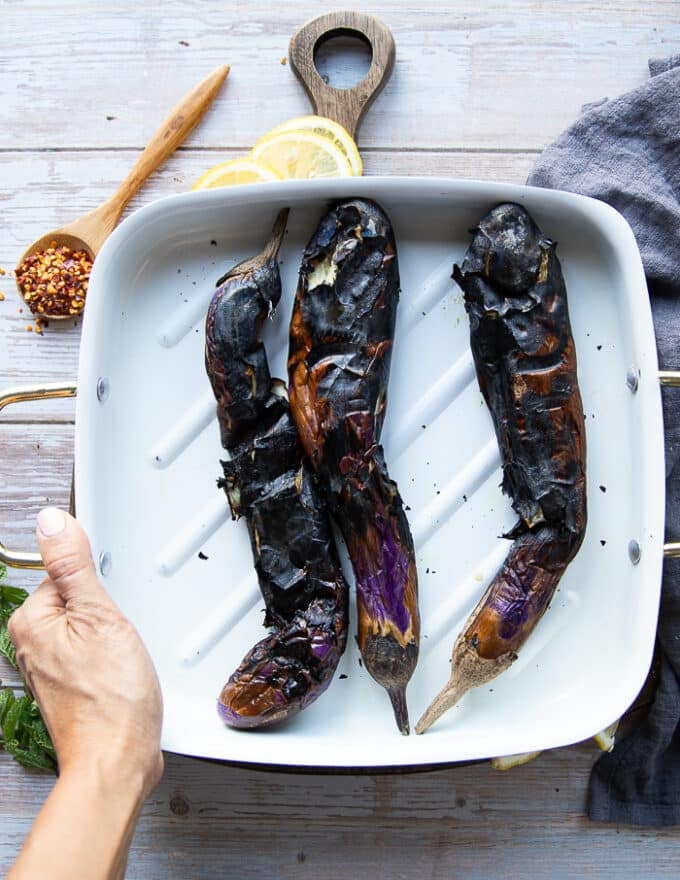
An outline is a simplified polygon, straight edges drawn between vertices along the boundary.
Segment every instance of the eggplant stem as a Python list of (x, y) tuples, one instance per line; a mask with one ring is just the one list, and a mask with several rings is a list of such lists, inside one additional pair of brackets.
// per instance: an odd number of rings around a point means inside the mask
[(365, 668), (375, 681), (387, 691), (392, 705), (397, 726), (402, 735), (409, 735), (409, 721), (406, 697), (406, 689), (416, 664), (418, 655), (418, 647), (414, 640), (403, 647), (392, 632), (385, 635), (369, 633), (362, 645), (360, 637), (359, 644)]
[(285, 232), (290, 208), (286, 207), (281, 210), (277, 216), (273, 227), (271, 236), (260, 255), (263, 262), (276, 259), (282, 243)]
[(286, 207), (278, 213), (269, 239), (260, 253), (241, 262), (232, 267), (223, 277), (219, 279), (218, 284), (221, 284), (229, 278), (244, 274), (265, 266), (269, 262), (276, 259), (282, 243), (285, 232), (290, 208)]
[(455, 643), (451, 658), (452, 669), (450, 679), (423, 714), (415, 726), (415, 734), (422, 734), (447, 711), (455, 705), (467, 692), (492, 680), (511, 665), (518, 656), (512, 651), (493, 659), (488, 659), (481, 657), (471, 643), (462, 634)]
[(419, 735), (423, 733), (447, 711), (455, 705), (470, 688), (455, 681), (453, 676), (451, 678), (425, 711), (415, 726), (415, 733)]
[(407, 703), (406, 702), (406, 687), (391, 687), (393, 688), (386, 688), (392, 705), (398, 729), (402, 735), (408, 736), (410, 732)]

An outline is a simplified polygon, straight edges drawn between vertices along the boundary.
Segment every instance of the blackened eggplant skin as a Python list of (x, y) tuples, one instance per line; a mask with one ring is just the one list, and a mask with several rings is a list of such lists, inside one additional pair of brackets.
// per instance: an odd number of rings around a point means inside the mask
[(305, 450), (327, 492), (333, 514), (344, 537), (355, 575), (358, 613), (358, 643), (368, 672), (388, 691), (400, 732), (407, 734), (409, 729), (405, 692), (418, 658), (419, 623), (416, 564), (412, 537), (396, 483), (390, 479), (379, 440), (386, 409), (388, 380), (399, 292), (399, 274), (396, 247), (390, 221), (377, 203), (355, 198), (332, 207), (322, 219), (304, 252), (291, 324), (289, 367), (289, 393), (292, 412)]
[(216, 399), (222, 442), (231, 459), (222, 463), (224, 477), (218, 482), (227, 494), (234, 519), (245, 515), (260, 588), (266, 605), (265, 625), (273, 630), (251, 649), (223, 688), (217, 708), (226, 723), (237, 728), (257, 728), (289, 718), (312, 702), (328, 687), (346, 644), (348, 592), (334, 545), (325, 498), (305, 457), (293, 424), (283, 382), (272, 379), (260, 333), (263, 322), (280, 300), (281, 284), (276, 258), (285, 229), (287, 210), (278, 216), (272, 238), (261, 255), (237, 266), (220, 279), (207, 313), (205, 364)]
[(471, 346), (481, 391), (492, 415), (503, 462), (503, 488), (520, 520), (507, 537), (514, 539), (505, 562), (466, 623), (453, 648), (451, 680), (419, 721), (415, 731), (422, 732), (471, 688), (487, 682), (509, 666), (547, 608), (565, 570), (580, 548), (586, 528), (586, 442), (583, 409), (578, 385), (576, 357), (568, 310), (566, 289), (554, 242), (544, 236), (527, 211), (520, 205), (506, 202), (495, 207), (479, 224), (461, 267), (454, 266), (454, 278), (463, 290), (470, 323)]

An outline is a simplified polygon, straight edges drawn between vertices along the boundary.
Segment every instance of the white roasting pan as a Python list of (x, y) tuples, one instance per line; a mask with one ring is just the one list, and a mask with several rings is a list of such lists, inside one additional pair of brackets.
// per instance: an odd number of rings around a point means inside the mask
[[(84, 319), (78, 381), (75, 452), (76, 507), (107, 589), (138, 628), (158, 669), (165, 705), (162, 747), (183, 754), (257, 765), (324, 768), (399, 768), (408, 769), (558, 747), (588, 738), (618, 718), (633, 702), (650, 668), (659, 603), (664, 535), (664, 445), (657, 356), (645, 279), (633, 234), (621, 215), (601, 202), (562, 192), (473, 181), (371, 177), (240, 186), (166, 197), (134, 213), (113, 233), (96, 259)], [(273, 375), (286, 377), (287, 333), (301, 253), (329, 200), (355, 196), (377, 199), (393, 221), (401, 273), (401, 294), (383, 439), (388, 465), (405, 501), (417, 552), (422, 630), (420, 661), (407, 693), (412, 726), (447, 679), (451, 645), (511, 545), (499, 537), (516, 519), (500, 487), (500, 460), (491, 419), (476, 383), (461, 292), (450, 278), (453, 261), (460, 262), (470, 241), (469, 229), (497, 202), (510, 199), (526, 206), (546, 235), (557, 241), (567, 286), (587, 428), (589, 513), (586, 537), (546, 613), (512, 667), (495, 681), (469, 694), (423, 736), (400, 736), (386, 695), (361, 666), (355, 640), (356, 615), (353, 601), (347, 651), (326, 694), (290, 722), (258, 733), (226, 729), (215, 710), (218, 693), (249, 647), (263, 636), (263, 602), (257, 589), (245, 521), (231, 522), (226, 496), (215, 487), (222, 457), (214, 401), (203, 365), (205, 313), (218, 277), (237, 262), (261, 251), (280, 207), (292, 207), (281, 256), (282, 302), (264, 332)]]

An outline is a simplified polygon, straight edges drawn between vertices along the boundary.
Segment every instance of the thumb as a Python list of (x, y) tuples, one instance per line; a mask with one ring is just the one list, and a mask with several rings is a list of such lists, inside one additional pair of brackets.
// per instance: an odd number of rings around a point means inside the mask
[(107, 595), (96, 574), (87, 536), (73, 517), (58, 508), (46, 507), (38, 514), (36, 531), (39, 548), (48, 576), (58, 591), (64, 602), (83, 600), (100, 601)]

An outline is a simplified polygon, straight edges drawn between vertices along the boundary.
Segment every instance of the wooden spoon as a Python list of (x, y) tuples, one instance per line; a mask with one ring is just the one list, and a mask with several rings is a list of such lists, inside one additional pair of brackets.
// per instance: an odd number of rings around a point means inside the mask
[[(49, 247), (52, 241), (75, 250), (84, 250), (93, 259), (116, 225), (124, 208), (153, 171), (176, 149), (194, 128), (212, 102), (231, 69), (227, 64), (218, 68), (184, 97), (165, 120), (145, 148), (129, 173), (114, 194), (97, 208), (69, 224), (42, 235), (28, 247), (18, 262), (17, 272), (26, 258)], [(45, 313), (42, 317), (52, 320), (71, 318), (71, 315), (51, 314)]]

